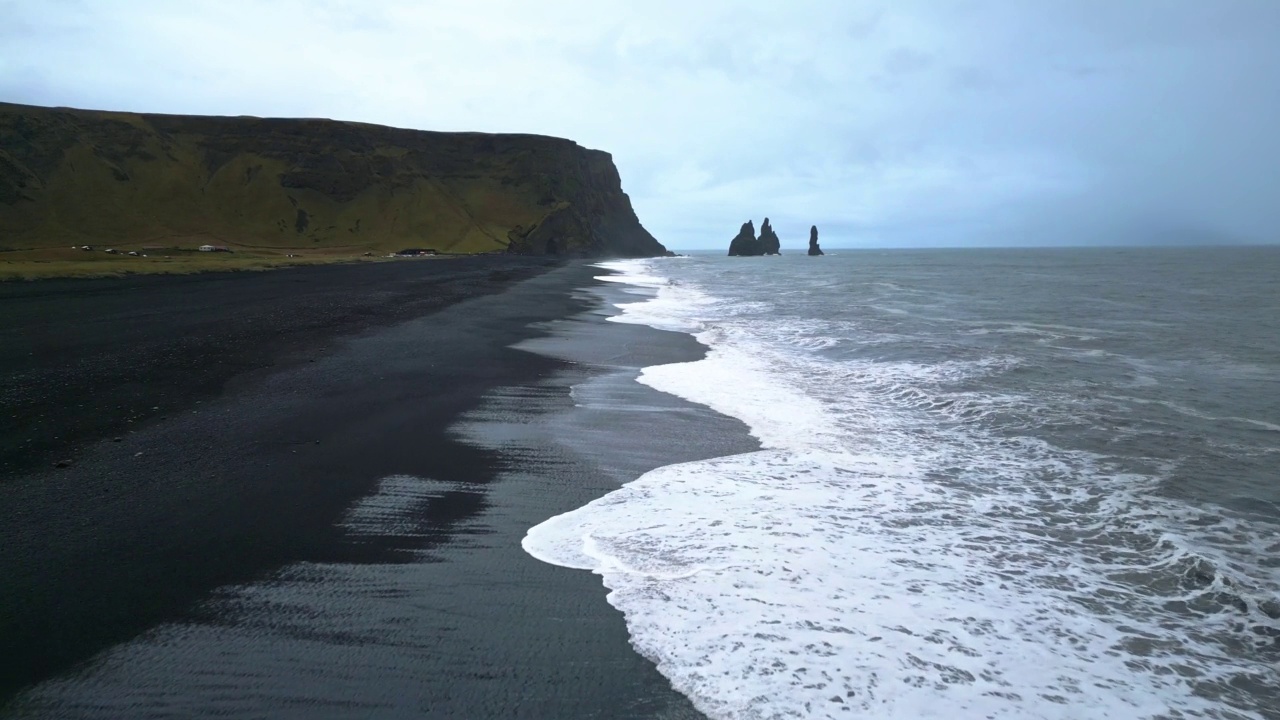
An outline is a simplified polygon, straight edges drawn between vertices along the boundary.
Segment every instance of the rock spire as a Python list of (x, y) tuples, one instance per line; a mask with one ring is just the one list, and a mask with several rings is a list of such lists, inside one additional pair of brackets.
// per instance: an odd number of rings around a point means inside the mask
[(759, 238), (762, 254), (769, 255), (780, 255), (780, 240), (778, 236), (771, 226), (768, 218), (766, 217), (763, 222)]
[(753, 222), (749, 220), (743, 224), (737, 236), (731, 241), (728, 256), (747, 256), (780, 255), (780, 239), (770, 224), (769, 218), (765, 218), (762, 225), (760, 235), (756, 238)]
[(749, 220), (742, 225), (740, 231), (731, 241), (728, 254), (730, 256), (749, 256), (760, 255), (759, 248), (759, 242), (756, 237), (753, 221)]
[(811, 256), (819, 256), (824, 254), (818, 243), (818, 230), (816, 226), (811, 226), (809, 242), (808, 255)]

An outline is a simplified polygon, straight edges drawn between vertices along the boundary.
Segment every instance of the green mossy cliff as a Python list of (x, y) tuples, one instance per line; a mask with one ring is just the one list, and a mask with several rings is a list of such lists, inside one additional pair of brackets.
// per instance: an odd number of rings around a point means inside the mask
[(0, 103), (0, 248), (32, 249), (83, 244), (164, 245), (206, 242), (244, 248), (350, 248), (386, 251), (415, 247), (463, 253), (506, 251), (537, 254), (652, 256), (666, 251), (639, 223), (609, 154), (562, 139), (531, 135), (428, 132), (329, 120), (154, 115), (37, 107)]

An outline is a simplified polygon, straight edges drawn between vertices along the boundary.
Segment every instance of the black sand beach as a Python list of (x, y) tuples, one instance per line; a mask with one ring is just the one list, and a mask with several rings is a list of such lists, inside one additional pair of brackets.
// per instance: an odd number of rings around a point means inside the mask
[(0, 477), (75, 458), (84, 440), (121, 434), (154, 417), (166, 415), (219, 393), (229, 379), (292, 362), (307, 362), (325, 353), (332, 339), (423, 315), (469, 297), (500, 291), (517, 279), (543, 272), (555, 263), (544, 259), (486, 256), (291, 268), (276, 271), (0, 282), (0, 408)]
[[(631, 382), (642, 365), (698, 358), (702, 348), (686, 336), (602, 321), (612, 290), (590, 279), (601, 270), (583, 265), (552, 266), (505, 258), (298, 270), (258, 275), (54, 283), (2, 288), (5, 338), (28, 337), (28, 361), (6, 343), (2, 368), (42, 400), (6, 397), (0, 533), (0, 694), (4, 715), (63, 717), (175, 716), (376, 717), (685, 717), (697, 714), (628, 644), (621, 616), (604, 602), (598, 577), (540, 563), (523, 553), (518, 542), (530, 525), (581, 505), (658, 464), (752, 448), (739, 425)], [(27, 449), (28, 414), (42, 417), (43, 445)], [(93, 384), (110, 370), (130, 380), (112, 388)], [(609, 402), (574, 402), (569, 389), (575, 387)], [(134, 409), (134, 423), (120, 424), (115, 405)]]

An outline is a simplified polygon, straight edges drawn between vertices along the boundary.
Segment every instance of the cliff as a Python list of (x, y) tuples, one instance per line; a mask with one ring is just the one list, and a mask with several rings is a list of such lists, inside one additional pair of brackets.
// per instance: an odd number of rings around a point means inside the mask
[(0, 247), (10, 250), (65, 248), (70, 245), (217, 244), (234, 248), (395, 250), (411, 246), (466, 253), (505, 251), (533, 254), (652, 256), (667, 252), (639, 223), (610, 155), (563, 139), (531, 135), (429, 132), (331, 120), (154, 115), (35, 107), (0, 103)]

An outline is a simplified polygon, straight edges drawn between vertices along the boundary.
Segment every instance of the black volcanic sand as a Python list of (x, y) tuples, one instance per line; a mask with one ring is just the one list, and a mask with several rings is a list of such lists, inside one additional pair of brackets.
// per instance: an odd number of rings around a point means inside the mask
[[(696, 711), (629, 647), (621, 615), (606, 604), (598, 576), (536, 562), (518, 546), (528, 527), (577, 507), (656, 465), (755, 449), (741, 425), (633, 382), (639, 366), (698, 358), (703, 349), (687, 336), (601, 321), (620, 292), (589, 280), (600, 269), (568, 265), (513, 284), (487, 273), (534, 274), (545, 268), (501, 267), (470, 265), (473, 298), (391, 326), (397, 312), (422, 315), (438, 305), (399, 307), (424, 300), (388, 293), (393, 311), (373, 300), (337, 302), (355, 319), (292, 341), (252, 333), (279, 365), (224, 378), (217, 390), (177, 397), (136, 431), (86, 446), (67, 469), (40, 467), (0, 485), (0, 671), (8, 715), (52, 717), (697, 717)], [(269, 274), (243, 279), (246, 299), (278, 297), (251, 285), (280, 282)], [(102, 356), (129, 357), (105, 329), (96, 336)], [(176, 344), (183, 327), (200, 326), (181, 312), (171, 320)], [(333, 283), (343, 284), (343, 269), (326, 269)], [(346, 293), (368, 292), (351, 280)], [(82, 321), (92, 327), (92, 299)], [(239, 307), (253, 317), (254, 301)]]
[(218, 394), (229, 379), (254, 371), (319, 357), (333, 338), (419, 316), (469, 297), (499, 291), (513, 280), (537, 274), (552, 266), (546, 259), (482, 256), (290, 268), (274, 271), (0, 282), (0, 441), (0, 483), (21, 471), (74, 459), (86, 440), (123, 434), (146, 421)]

